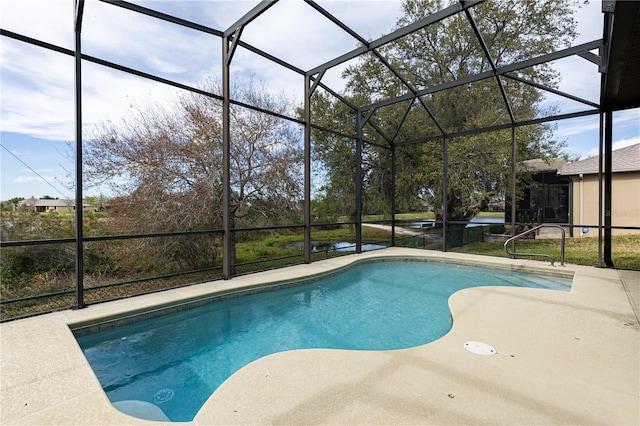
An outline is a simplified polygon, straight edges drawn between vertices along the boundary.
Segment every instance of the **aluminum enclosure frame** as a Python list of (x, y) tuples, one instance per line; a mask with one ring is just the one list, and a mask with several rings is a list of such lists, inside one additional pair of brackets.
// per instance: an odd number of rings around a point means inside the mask
[[(84, 308), (83, 291), (83, 242), (97, 239), (83, 237), (81, 202), (83, 198), (82, 185), (82, 63), (89, 62), (188, 91), (220, 100), (223, 106), (223, 277), (233, 277), (234, 255), (231, 251), (232, 226), (229, 207), (231, 193), (230, 172), (230, 107), (234, 105), (272, 115), (304, 126), (304, 262), (311, 263), (311, 129), (319, 129), (353, 139), (356, 149), (355, 201), (356, 251), (362, 252), (362, 145), (373, 142), (363, 139), (362, 127), (369, 122), (388, 144), (392, 160), (392, 187), (395, 195), (396, 147), (440, 140), (444, 149), (443, 251), (447, 251), (447, 142), (456, 137), (510, 128), (512, 152), (511, 167), (515, 177), (516, 157), (516, 132), (519, 127), (598, 114), (601, 118), (600, 133), (604, 138), (600, 151), (601, 159), (604, 152), (609, 160), (599, 174), (605, 183), (600, 199), (600, 212), (611, 211), (611, 114), (614, 109), (581, 98), (522, 78), (513, 73), (521, 69), (572, 56), (580, 56), (600, 67), (604, 80), (606, 73), (604, 53), (607, 49), (612, 25), (612, 14), (606, 14), (603, 38), (519, 62), (497, 67), (470, 11), (486, 0), (460, 1), (435, 13), (372, 41), (367, 41), (349, 26), (312, 0), (303, 0), (306, 4), (356, 40), (361, 46), (313, 68), (304, 70), (242, 41), (242, 32), (246, 27), (276, 4), (280, 0), (263, 0), (225, 30), (215, 29), (121, 0), (99, 0), (107, 4), (221, 38), (222, 56), (221, 72), (223, 92), (221, 96), (149, 73), (81, 53), (82, 27), (85, 0), (74, 0), (75, 51), (0, 28), (0, 35), (76, 58), (75, 59), (76, 237), (76, 295), (75, 308)], [(416, 89), (377, 49), (405, 36), (458, 14), (464, 14), (491, 69), (431, 87)], [(300, 120), (255, 107), (233, 99), (229, 89), (231, 70), (234, 54), (238, 46), (300, 75), (304, 85), (304, 119)], [(483, 128), (447, 133), (422, 98), (426, 95), (488, 79), (496, 80), (509, 118), (508, 122)], [(406, 88), (407, 94), (366, 105), (355, 105), (321, 81), (327, 70), (368, 53), (374, 55)], [(522, 121), (516, 121), (501, 79), (510, 79), (583, 104), (585, 109), (577, 112)], [(408, 114), (408, 110), (394, 135), (386, 135), (371, 118), (377, 109), (407, 101), (417, 102), (434, 123), (440, 133), (413, 140), (397, 140), (398, 133)], [(350, 136), (314, 124), (311, 105), (313, 95), (318, 86), (349, 107), (356, 115), (356, 127)], [(603, 214), (605, 223), (600, 223), (599, 230), (604, 229), (604, 264), (614, 266), (611, 257), (611, 216)], [(392, 240), (395, 244), (395, 206), (392, 204)], [(25, 245), (20, 242), (0, 242), (2, 247)], [(515, 179), (510, 193), (515, 198)], [(590, 52), (596, 49), (600, 51), (599, 56)], [(512, 214), (513, 226), (516, 214)]]

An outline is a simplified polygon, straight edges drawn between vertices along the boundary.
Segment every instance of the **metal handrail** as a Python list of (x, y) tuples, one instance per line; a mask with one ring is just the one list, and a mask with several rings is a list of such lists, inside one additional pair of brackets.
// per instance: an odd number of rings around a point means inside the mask
[[(561, 229), (562, 233), (561, 246), (561, 266), (565, 266), (564, 264), (565, 242), (565, 231), (563, 227), (559, 225), (551, 224), (543, 224), (535, 227), (529, 230), (525, 231), (506, 240), (504, 244), (504, 249), (507, 254), (511, 256), (515, 259), (518, 254), (515, 253), (515, 245), (514, 248), (514, 252), (510, 252), (508, 248), (508, 244), (512, 242), (522, 238), (527, 235), (541, 228), (546, 227), (553, 227)], [(539, 257), (547, 258), (551, 261), (551, 266), (554, 266), (554, 262), (553, 258), (549, 255), (543, 254), (525, 253), (521, 253), (518, 255), (522, 256)]]

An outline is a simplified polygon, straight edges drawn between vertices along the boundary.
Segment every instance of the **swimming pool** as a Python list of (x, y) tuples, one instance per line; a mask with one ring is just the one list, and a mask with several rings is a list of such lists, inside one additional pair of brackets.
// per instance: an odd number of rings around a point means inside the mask
[(158, 406), (171, 421), (190, 421), (209, 396), (233, 373), (254, 360), (276, 352), (306, 348), (326, 348), (360, 350), (389, 350), (418, 346), (438, 339), (448, 332), (452, 325), (448, 304), (449, 295), (463, 288), (500, 285), (569, 290), (572, 282), (568, 279), (482, 268), (429, 262), (403, 261), (377, 261), (354, 266), (336, 275), (299, 286), (211, 303), (196, 308), (79, 337), (78, 341), (111, 401), (140, 401)]

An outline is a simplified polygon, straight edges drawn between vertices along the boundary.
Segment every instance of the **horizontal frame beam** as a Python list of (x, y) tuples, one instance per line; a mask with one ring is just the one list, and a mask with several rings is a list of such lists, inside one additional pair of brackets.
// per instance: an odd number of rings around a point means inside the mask
[(214, 35), (219, 37), (223, 37), (223, 32), (206, 26), (189, 21), (144, 7), (121, 0), (99, 0), (99, 1), (123, 8), (175, 24), (196, 30)]
[[(470, 130), (450, 133), (444, 135), (448, 138), (452, 138), (478, 134), (492, 131), (496, 131), (509, 129), (512, 127), (521, 127), (549, 122), (581, 117), (586, 116), (599, 114), (601, 110), (598, 109), (594, 110), (587, 110), (573, 113), (543, 117), (535, 119), (519, 121), (513, 123), (507, 123)], [(439, 135), (398, 142), (393, 145), (397, 146), (412, 145), (432, 141), (441, 140), (443, 136)]]

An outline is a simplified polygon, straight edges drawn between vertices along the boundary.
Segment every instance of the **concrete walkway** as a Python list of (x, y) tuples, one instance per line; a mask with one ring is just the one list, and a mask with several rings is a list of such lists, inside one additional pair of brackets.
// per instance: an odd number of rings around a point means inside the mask
[[(414, 236), (422, 235), (424, 233), (421, 231), (413, 230), (408, 228), (400, 227), (402, 226), (395, 226), (395, 232), (397, 235)], [(385, 230), (391, 232), (393, 228), (391, 226), (379, 224), (363, 223), (362, 226), (376, 229)]]
[[(414, 256), (465, 264), (488, 263), (506, 268), (574, 272), (573, 291), (565, 292), (523, 288), (481, 287), (456, 292), (449, 300), (455, 325), (447, 335), (432, 343), (410, 349), (391, 351), (299, 350), (275, 354), (253, 362), (232, 376), (213, 394), (190, 425), (235, 424), (581, 424), (637, 425), (640, 421), (640, 330), (633, 304), (637, 304), (640, 273), (575, 266), (554, 269), (540, 262), (394, 248), (334, 259), (92, 306), (82, 310), (61, 312), (0, 324), (0, 424), (71, 425), (154, 424), (122, 414), (111, 405), (68, 328), (182, 301), (193, 300), (219, 291), (325, 272), (360, 259), (381, 256)], [(463, 348), (468, 340), (491, 344), (497, 351), (496, 355), (477, 355)]]

